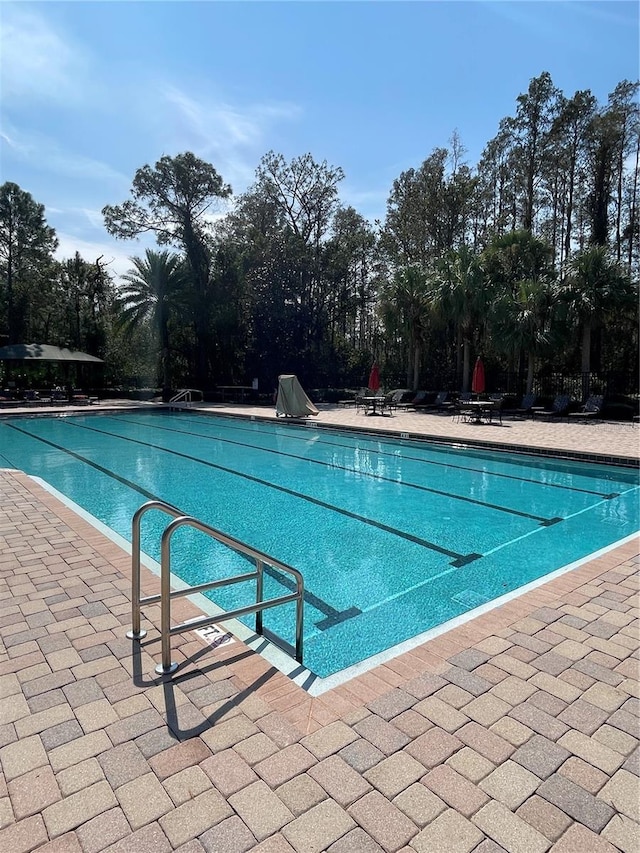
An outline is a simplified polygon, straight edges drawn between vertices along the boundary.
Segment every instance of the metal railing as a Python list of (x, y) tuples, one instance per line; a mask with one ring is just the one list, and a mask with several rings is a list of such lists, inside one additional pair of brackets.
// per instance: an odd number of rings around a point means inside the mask
[(193, 394), (199, 395), (199, 399), (202, 400), (203, 396), (202, 392), (197, 389), (180, 389), (169, 401), (170, 405), (181, 404), (181, 408), (184, 407), (190, 408), (193, 403)]
[[(141, 606), (161, 602), (161, 647), (162, 661), (154, 670), (159, 674), (170, 674), (177, 669), (178, 663), (171, 663), (171, 635), (240, 617), (252, 613), (256, 614), (255, 628), (256, 634), (263, 635), (262, 610), (296, 601), (295, 658), (299, 663), (303, 663), (303, 621), (304, 583), (301, 573), (289, 566), (190, 516), (186, 516), (173, 506), (160, 501), (150, 501), (139, 508), (134, 514), (132, 521), (132, 629), (125, 635), (131, 639), (139, 640), (145, 637), (147, 632), (141, 628)], [(172, 590), (170, 585), (171, 555), (170, 544), (174, 531), (185, 526), (198, 530), (232, 549), (254, 560), (256, 571), (181, 589)], [(256, 579), (256, 603), (212, 616), (206, 616), (171, 626), (171, 600), (176, 597), (188, 595), (253, 579)], [(140, 571), (141, 561), (140, 532), (142, 516), (151, 509), (158, 509), (174, 518), (165, 528), (161, 538), (161, 589), (160, 594), (140, 598)], [(297, 590), (290, 594), (267, 600), (263, 599), (264, 590), (263, 573), (265, 564), (294, 577)], [(277, 645), (279, 638), (269, 630), (269, 639)]]

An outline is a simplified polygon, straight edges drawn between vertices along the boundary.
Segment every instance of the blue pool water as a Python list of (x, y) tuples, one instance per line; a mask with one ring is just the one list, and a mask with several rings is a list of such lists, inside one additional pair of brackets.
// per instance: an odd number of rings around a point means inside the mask
[[(301, 571), (305, 580), (305, 665), (322, 678), (410, 638), (628, 536), (640, 529), (637, 470), (414, 442), (284, 424), (182, 413), (157, 412), (0, 420), (0, 464), (37, 475), (129, 541), (132, 514), (146, 500), (161, 499)], [(244, 558), (187, 528), (176, 533), (172, 541), (172, 571), (192, 585), (254, 568)], [(169, 518), (154, 510), (145, 516), (142, 531), (143, 551), (158, 561), (160, 536)], [(293, 644), (295, 625), (293, 604), (265, 611), (264, 625)], [(255, 586), (251, 582), (208, 593), (225, 610), (253, 602)], [(268, 596), (285, 594), (281, 579), (272, 572), (264, 585)]]

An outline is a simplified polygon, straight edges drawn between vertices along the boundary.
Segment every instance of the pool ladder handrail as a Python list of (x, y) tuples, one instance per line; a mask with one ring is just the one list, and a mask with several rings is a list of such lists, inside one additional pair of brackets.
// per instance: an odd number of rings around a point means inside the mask
[[(154, 499), (141, 506), (134, 514), (132, 520), (132, 628), (126, 635), (129, 639), (140, 640), (146, 636), (147, 631), (141, 628), (141, 606), (161, 601), (161, 646), (162, 662), (154, 668), (157, 674), (172, 674), (179, 665), (171, 662), (170, 636), (174, 634), (203, 627), (218, 622), (223, 622), (252, 613), (256, 614), (255, 630), (257, 635), (263, 635), (262, 611), (278, 605), (296, 601), (296, 625), (295, 656), (296, 662), (303, 663), (303, 625), (304, 583), (302, 574), (295, 569), (184, 513), (167, 503)], [(202, 532), (230, 548), (255, 560), (256, 571), (173, 591), (170, 586), (171, 538), (174, 532), (182, 526), (189, 526)], [(206, 616), (171, 626), (171, 599), (256, 578), (256, 604), (242, 607), (213, 616)], [(142, 516), (151, 509), (158, 509), (174, 518), (164, 529), (161, 539), (161, 593), (140, 598), (141, 555), (140, 532)], [(264, 601), (263, 569), (265, 563), (282, 572), (293, 576), (296, 583), (296, 592)], [(279, 638), (269, 630), (269, 639), (277, 645)]]
[(182, 404), (181, 408), (184, 407), (190, 408), (193, 403), (193, 394), (199, 394), (201, 399), (203, 399), (203, 395), (201, 391), (197, 389), (186, 388), (178, 391), (169, 401), (170, 406), (178, 403)]

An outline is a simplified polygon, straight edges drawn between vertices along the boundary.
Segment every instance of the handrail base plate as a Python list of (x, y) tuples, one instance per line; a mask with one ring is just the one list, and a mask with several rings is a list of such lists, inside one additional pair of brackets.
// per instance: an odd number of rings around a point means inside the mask
[(141, 640), (147, 635), (147, 631), (142, 628), (139, 632), (135, 633), (132, 629), (126, 633), (126, 638), (134, 640)]
[(175, 663), (170, 663), (169, 667), (165, 668), (162, 664), (158, 664), (155, 668), (155, 672), (159, 675), (169, 675), (175, 672), (178, 668), (178, 664), (174, 662)]

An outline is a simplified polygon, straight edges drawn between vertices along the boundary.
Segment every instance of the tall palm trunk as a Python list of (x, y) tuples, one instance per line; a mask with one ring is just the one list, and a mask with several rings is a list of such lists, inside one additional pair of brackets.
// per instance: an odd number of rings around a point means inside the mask
[(463, 349), (462, 328), (458, 323), (456, 330), (455, 374), (456, 378), (456, 383), (462, 383), (463, 371)]
[(463, 339), (463, 376), (462, 391), (467, 392), (470, 390), (471, 369), (470, 344), (471, 343), (469, 338), (466, 334)]
[(535, 355), (533, 352), (529, 352), (528, 357), (527, 377), (526, 384), (526, 393), (529, 394), (532, 392), (533, 388), (534, 377), (535, 371)]
[(592, 330), (590, 318), (583, 322), (581, 357), (582, 386), (583, 399), (587, 399), (590, 392), (591, 347), (591, 334)]
[(417, 390), (419, 386), (420, 374), (421, 350), (420, 341), (416, 340), (414, 344), (413, 361), (413, 381), (412, 386), (414, 390)]

